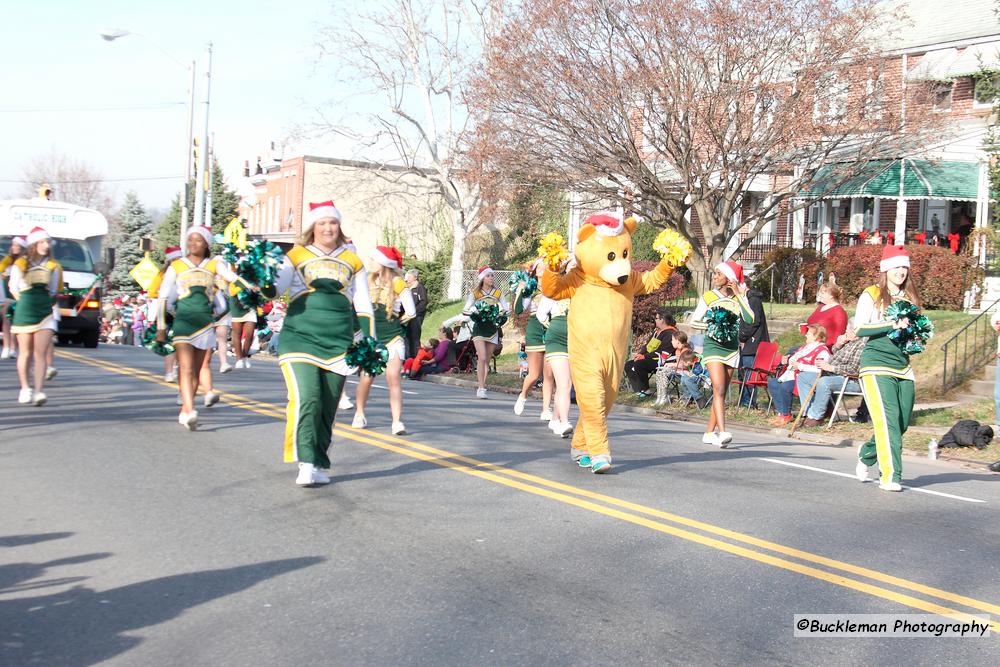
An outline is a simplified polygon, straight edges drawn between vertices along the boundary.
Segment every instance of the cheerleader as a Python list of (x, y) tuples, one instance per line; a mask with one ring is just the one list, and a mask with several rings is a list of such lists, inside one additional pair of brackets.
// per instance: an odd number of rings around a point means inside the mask
[[(147, 291), (147, 296), (151, 305), (148, 309), (150, 315), (151, 323), (169, 330), (172, 317), (168, 314), (164, 323), (158, 320), (161, 303), (160, 289), (164, 275), (172, 262), (179, 259), (183, 256), (182, 250), (178, 245), (165, 248), (165, 262), (151, 283)], [(174, 383), (178, 378), (176, 366), (176, 353), (172, 353), (163, 357), (164, 365), (164, 381)]]
[[(229, 299), (230, 289), (234, 283), (226, 280), (217, 274), (215, 279), (216, 299), (222, 305), (217, 308), (218, 315), (215, 321), (215, 335), (217, 348), (220, 359), (219, 373), (225, 374), (233, 370), (233, 365), (228, 362), (228, 340), (232, 318)], [(211, 370), (210, 361), (212, 350), (206, 356), (204, 364), (205, 369), (202, 373), (202, 381), (207, 380), (211, 385)], [(218, 266), (223, 266), (229, 269), (228, 265), (222, 257), (217, 255), (214, 259)]]
[[(546, 344), (544, 339), (545, 327), (537, 315), (539, 305), (545, 298), (537, 288), (533, 296), (526, 298), (522, 296), (526, 286), (523, 281), (518, 286), (513, 302), (515, 315), (519, 315), (527, 309), (530, 314), (525, 329), (525, 351), (527, 358), (528, 370), (523, 382), (521, 391), (514, 405), (514, 414), (522, 415), (528, 393), (541, 375), (543, 380), (542, 389), (542, 410), (539, 418), (544, 421), (551, 421), (553, 417), (550, 408), (553, 380), (551, 368), (544, 362), (545, 358)], [(528, 276), (539, 280), (544, 270), (544, 262), (539, 258), (528, 269)]]
[(0, 326), (3, 338), (0, 359), (7, 359), (16, 357), (16, 339), (10, 329), (11, 324), (8, 312), (13, 299), (9, 285), (10, 274), (14, 263), (24, 252), (27, 245), (26, 240), (22, 237), (16, 236), (11, 239), (9, 254), (0, 260), (0, 274), (5, 295), (4, 299), (0, 301)]
[[(729, 340), (717, 340), (706, 334), (704, 338), (702, 365), (708, 369), (713, 391), (712, 406), (703, 440), (703, 444), (713, 444), (725, 449), (732, 440), (732, 434), (725, 430), (725, 399), (733, 374), (739, 363), (739, 344), (736, 335)], [(702, 295), (693, 314), (691, 324), (693, 328), (704, 331), (709, 327), (704, 318), (710, 308), (720, 307), (738, 314), (747, 325), (754, 324), (754, 314), (745, 296), (747, 288), (743, 281), (743, 267), (736, 262), (729, 261), (716, 265), (712, 280), (713, 289)]]
[[(495, 325), (476, 322), (473, 327), (472, 334), (473, 343), (477, 354), (477, 398), (483, 399), (487, 398), (486, 381), (490, 361), (496, 347), (499, 343), (499, 329)], [(478, 277), (476, 286), (467, 298), (463, 311), (463, 315), (470, 316), (477, 310), (477, 304), (484, 302), (488, 305), (497, 305), (502, 315), (510, 310), (507, 303), (503, 298), (501, 290), (494, 285), (493, 277), (494, 271), (489, 267), (481, 267), (478, 272)]]
[[(555, 388), (555, 396), (553, 414), (548, 426), (555, 434), (565, 438), (574, 431), (569, 421), (570, 397), (572, 384), (568, 350), (568, 312), (570, 299), (557, 301), (545, 296), (539, 305), (535, 318), (546, 327), (544, 361), (554, 380)], [(576, 456), (574, 451), (574, 459), (578, 461), (581, 467), (591, 468), (590, 456)]]
[(236, 359), (234, 369), (247, 369), (251, 368), (250, 357), (250, 350), (252, 346), (257, 322), (257, 316), (256, 307), (245, 308), (239, 303), (238, 295), (241, 290), (240, 285), (234, 283), (229, 286), (228, 299), (231, 333), (232, 331), (232, 345)]
[[(173, 313), (173, 342), (179, 364), (179, 377), (181, 408), (177, 422), (192, 432), (197, 429), (198, 413), (194, 408), (194, 399), (200, 384), (205, 360), (216, 345), (214, 312), (218, 312), (216, 275), (231, 283), (239, 279), (224, 264), (210, 258), (209, 248), (213, 238), (210, 229), (201, 225), (190, 229), (187, 238), (187, 256), (170, 263), (160, 284), (158, 322), (166, 322), (167, 312)], [(220, 400), (217, 393), (206, 387), (204, 406), (208, 407)], [(156, 340), (161, 343), (166, 341), (167, 329), (163, 327), (157, 329)]]
[[(62, 283), (62, 266), (51, 257), (51, 238), (43, 228), (36, 227), (26, 236), (26, 252), (15, 260), (11, 269), (9, 284), (12, 296), (18, 301), (10, 331), (16, 336), (20, 353), (17, 359), (17, 367), (21, 388), (18, 400), (20, 404), (40, 406), (48, 400), (43, 390), (48, 364), (48, 353), (57, 328), (56, 319), (57, 311), (56, 296)], [(34, 392), (29, 384), (29, 369), (34, 357)]]
[(278, 346), (279, 364), (287, 385), (289, 399), (284, 442), (284, 461), (298, 463), (297, 485), (308, 486), (329, 483), (328, 470), (330, 463), (327, 452), (331, 442), (334, 419), (346, 376), (354, 372), (344, 358), (355, 336), (355, 321), (367, 335), (375, 335), (373, 312), (369, 296), (367, 274), (359, 257), (346, 246), (341, 214), (332, 201), (309, 204), (309, 215), (303, 222), (303, 238), (288, 253), (278, 275), (276, 287), (277, 294), (289, 293), (289, 303)]
[[(410, 289), (406, 284), (400, 272), (403, 260), (399, 251), (394, 247), (377, 246), (369, 258), (374, 263), (368, 276), (368, 290), (373, 307), (375, 328), (379, 342), (385, 345), (389, 352), (385, 376), (389, 391), (389, 397), (392, 420), (391, 430), (394, 435), (405, 435), (405, 427), (401, 420), (402, 404), (401, 369), (406, 354), (405, 326), (417, 313)], [(356, 411), (352, 425), (356, 428), (366, 428), (365, 407), (374, 378), (366, 373), (361, 373), (356, 396)]]
[(885, 318), (885, 311), (894, 301), (905, 300), (920, 308), (920, 302), (910, 271), (910, 260), (903, 246), (885, 246), (882, 255), (878, 283), (867, 288), (859, 298), (853, 325), (857, 336), (868, 338), (860, 358), (860, 383), (873, 426), (873, 437), (859, 448), (856, 475), (861, 482), (868, 480), (868, 468), (877, 462), (880, 474), (880, 490), (901, 492), (901, 460), (902, 438), (909, 425), (915, 396), (914, 374), (907, 355), (887, 336), (891, 330), (905, 328), (910, 324), (906, 318), (893, 322)]

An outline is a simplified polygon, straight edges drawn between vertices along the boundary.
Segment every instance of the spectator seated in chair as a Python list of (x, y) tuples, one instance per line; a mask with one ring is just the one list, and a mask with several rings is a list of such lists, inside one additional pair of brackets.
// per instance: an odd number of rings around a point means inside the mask
[(661, 360), (661, 354), (666, 353), (668, 357), (674, 354), (672, 335), (677, 331), (675, 318), (664, 308), (659, 308), (654, 318), (655, 329), (641, 350), (633, 355), (632, 359), (627, 362), (624, 367), (624, 373), (633, 391), (641, 398), (647, 398), (650, 394), (649, 379), (656, 370)]
[[(666, 352), (661, 353), (660, 363), (656, 371), (657, 400), (653, 405), (662, 405), (668, 403), (668, 395), (670, 386), (679, 386), (678, 364), (681, 356), (684, 352), (690, 350), (687, 333), (676, 331), (672, 333), (671, 341), (674, 352), (673, 356), (668, 356)], [(689, 368), (691, 364), (684, 364), (680, 364), (682, 370)]]
[(704, 390), (712, 388), (707, 369), (700, 362), (700, 358), (692, 349), (686, 349), (679, 355), (675, 372), (680, 383), (681, 399), (689, 404), (694, 401), (699, 408), (704, 408), (711, 400), (710, 393), (706, 394)]
[[(820, 425), (829, 412), (831, 399), (840, 393), (842, 386), (846, 392), (856, 393), (861, 391), (857, 377), (859, 370), (860, 356), (867, 338), (859, 338), (849, 329), (834, 347), (832, 357), (827, 361), (816, 364), (825, 373), (818, 381), (810, 404), (807, 410), (804, 425), (811, 427)], [(845, 387), (844, 382), (847, 376), (852, 377)]]
[(782, 426), (791, 422), (791, 407), (796, 387), (801, 401), (805, 400), (821, 372), (817, 364), (827, 361), (830, 357), (830, 351), (826, 344), (826, 331), (822, 325), (809, 325), (806, 330), (806, 343), (793, 354), (782, 361), (787, 364), (786, 370), (778, 378), (768, 378), (768, 389), (774, 403), (777, 415), (772, 424), (776, 426)]

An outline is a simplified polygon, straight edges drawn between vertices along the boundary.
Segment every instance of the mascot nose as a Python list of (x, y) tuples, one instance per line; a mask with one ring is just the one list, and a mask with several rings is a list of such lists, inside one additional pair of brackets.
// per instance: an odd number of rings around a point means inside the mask
[(628, 276), (624, 275), (619, 277), (618, 278), (617, 280), (620, 285), (624, 284), (627, 280)]

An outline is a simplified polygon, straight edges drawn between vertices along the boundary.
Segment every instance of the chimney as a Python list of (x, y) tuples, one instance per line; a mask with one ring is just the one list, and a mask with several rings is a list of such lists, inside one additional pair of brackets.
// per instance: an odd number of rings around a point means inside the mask
[(259, 175), (263, 173), (263, 171), (261, 161), (261, 156), (257, 156), (256, 162), (255, 175)]
[(245, 178), (250, 176), (249, 161), (245, 159), (244, 164), (243, 171), (243, 175)]

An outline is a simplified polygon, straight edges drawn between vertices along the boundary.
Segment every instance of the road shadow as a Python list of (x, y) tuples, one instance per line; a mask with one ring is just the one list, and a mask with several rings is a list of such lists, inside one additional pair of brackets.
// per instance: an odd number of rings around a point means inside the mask
[(302, 557), (162, 577), (103, 591), (78, 586), (66, 591), (49, 595), (0, 600), (0, 665), (37, 664), (51, 666), (92, 665), (122, 654), (141, 643), (143, 639), (124, 634), (165, 622), (196, 606), (240, 592), (268, 579), (323, 562), (324, 557)]
[(35, 544), (40, 542), (58, 539), (63, 539), (72, 536), (73, 532), (53, 532), (46, 533), (0, 536), (0, 547), (14, 547)]

